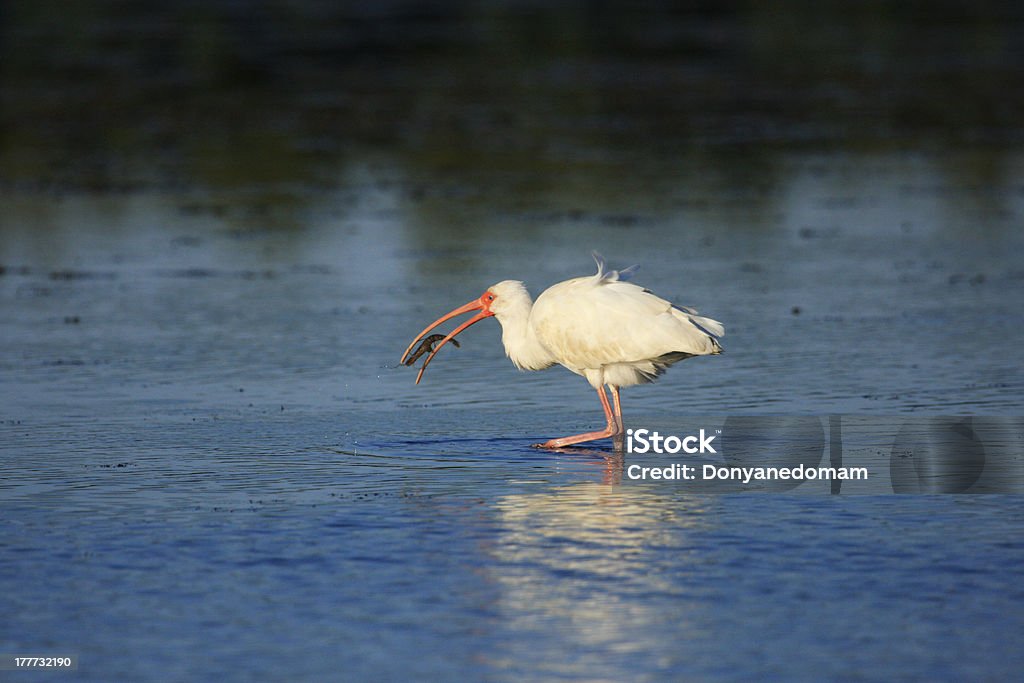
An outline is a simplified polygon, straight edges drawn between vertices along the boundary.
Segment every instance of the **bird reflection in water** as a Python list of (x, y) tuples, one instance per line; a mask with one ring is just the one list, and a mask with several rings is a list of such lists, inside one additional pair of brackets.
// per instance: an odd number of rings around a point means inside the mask
[[(678, 601), (671, 631), (654, 628), (662, 619), (660, 600), (702, 592), (703, 555), (690, 552), (705, 531), (717, 523), (719, 498), (679, 496), (671, 491), (588, 482), (556, 487), (548, 491), (509, 494), (496, 501), (495, 509), (502, 532), (488, 548), (487, 573), (499, 590), (496, 606), (504, 626), (510, 630), (532, 632), (539, 620), (546, 624), (545, 631), (559, 633), (558, 642), (535, 643), (536, 651), (503, 653), (508, 661), (527, 655), (548, 666), (569, 668), (546, 673), (571, 673), (573, 663), (563, 655), (567, 652), (619, 651), (628, 643), (644, 642), (655, 650), (671, 651), (673, 640), (700, 632), (702, 617), (685, 609), (686, 600)], [(619, 455), (608, 458), (612, 473), (622, 463)]]

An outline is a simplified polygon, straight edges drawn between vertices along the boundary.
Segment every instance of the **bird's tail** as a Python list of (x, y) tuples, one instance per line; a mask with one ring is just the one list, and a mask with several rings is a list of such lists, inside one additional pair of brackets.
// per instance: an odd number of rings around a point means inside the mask
[(693, 308), (672, 304), (672, 307), (685, 315), (692, 324), (699, 328), (702, 332), (711, 337), (717, 348), (721, 349), (718, 340), (725, 335), (725, 329), (723, 324), (716, 320), (698, 315), (698, 311)]
[(706, 317), (690, 314), (689, 318), (691, 322), (716, 341), (725, 335), (724, 325), (718, 321)]

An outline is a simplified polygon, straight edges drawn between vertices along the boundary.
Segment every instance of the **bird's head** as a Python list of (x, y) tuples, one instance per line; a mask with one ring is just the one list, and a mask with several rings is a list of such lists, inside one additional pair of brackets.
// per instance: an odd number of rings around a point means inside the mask
[(493, 285), (486, 290), (480, 298), (480, 302), (486, 306), (485, 310), (502, 322), (510, 315), (525, 308), (528, 310), (532, 303), (530, 296), (522, 281), (506, 280)]

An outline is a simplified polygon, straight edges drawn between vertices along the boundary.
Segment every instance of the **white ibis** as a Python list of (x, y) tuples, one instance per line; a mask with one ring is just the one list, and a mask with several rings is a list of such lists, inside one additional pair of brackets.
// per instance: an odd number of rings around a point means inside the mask
[[(409, 361), (411, 349), (432, 329), (456, 316), (477, 310), (476, 315), (461, 324), (432, 349), (415, 380), (418, 385), (428, 364), (443, 346), (473, 324), (492, 316), (502, 325), (502, 340), (507, 355), (520, 370), (543, 370), (557, 363), (584, 377), (597, 390), (607, 423), (603, 430), (548, 440), (539, 447), (558, 448), (578, 443), (621, 436), (623, 429), (619, 392), (620, 387), (652, 382), (673, 364), (689, 357), (722, 353), (720, 342), (725, 327), (718, 321), (698, 316), (694, 309), (677, 306), (628, 281), (636, 267), (620, 271), (606, 270), (604, 260), (594, 251), (598, 271), (595, 276), (574, 278), (549, 287), (534, 302), (521, 281), (505, 280), (488, 288), (480, 297), (440, 317), (421, 332), (403, 353), (402, 362), (410, 365), (440, 334), (427, 339)], [(614, 405), (614, 413), (603, 387), (609, 387)]]

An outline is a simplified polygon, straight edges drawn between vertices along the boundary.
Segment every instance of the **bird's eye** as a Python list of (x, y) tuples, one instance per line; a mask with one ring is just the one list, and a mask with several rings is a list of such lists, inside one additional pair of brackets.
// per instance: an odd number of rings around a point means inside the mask
[(496, 297), (492, 294), (488, 294), (487, 299), (489, 301), (493, 301), (495, 298)]

